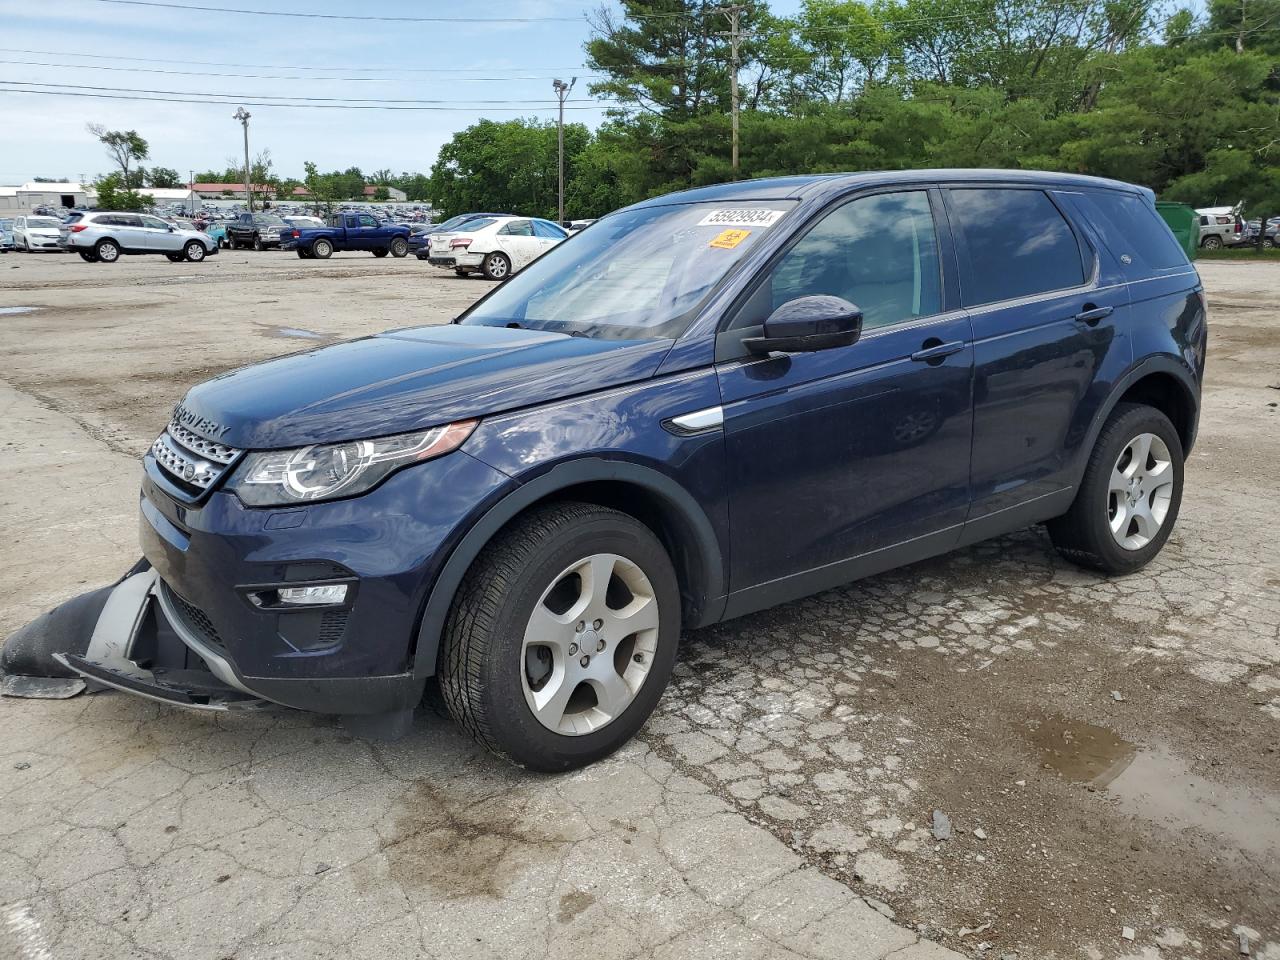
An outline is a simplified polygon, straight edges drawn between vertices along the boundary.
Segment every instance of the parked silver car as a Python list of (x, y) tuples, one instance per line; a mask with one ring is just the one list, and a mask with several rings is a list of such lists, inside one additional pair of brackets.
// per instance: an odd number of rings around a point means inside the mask
[(217, 242), (200, 231), (180, 228), (150, 214), (119, 212), (90, 212), (64, 224), (59, 231), (58, 242), (63, 249), (76, 252), (88, 262), (114, 262), (126, 254), (162, 254), (175, 263), (184, 260), (198, 262), (218, 252)]

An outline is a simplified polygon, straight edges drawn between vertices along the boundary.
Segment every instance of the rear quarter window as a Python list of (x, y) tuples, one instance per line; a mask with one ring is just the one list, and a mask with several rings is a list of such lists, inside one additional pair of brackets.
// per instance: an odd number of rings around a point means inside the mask
[(962, 277), (963, 301), (969, 307), (1081, 286), (1086, 278), (1079, 242), (1064, 216), (1042, 190), (994, 187), (990, 188), (954, 188), (947, 191), (947, 203), (952, 218), (964, 237), (969, 267)]
[(1189, 265), (1186, 255), (1167, 225), (1154, 209), (1139, 195), (1109, 190), (1091, 190), (1083, 193), (1085, 207), (1108, 248), (1118, 257), (1123, 258), (1126, 254), (1148, 268), (1166, 269)]

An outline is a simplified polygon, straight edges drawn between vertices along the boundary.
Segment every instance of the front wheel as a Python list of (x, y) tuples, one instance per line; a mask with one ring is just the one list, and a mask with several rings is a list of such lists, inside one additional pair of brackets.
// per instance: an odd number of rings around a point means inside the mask
[(408, 252), (408, 243), (403, 237), (397, 237), (392, 240), (390, 246), (390, 252), (393, 257), (398, 258), (402, 258), (406, 256)]
[(511, 273), (511, 264), (506, 255), (498, 252), (494, 252), (487, 255), (483, 262), (482, 269), (486, 279), (498, 281), (505, 280)]
[(261, 252), (265, 249), (261, 237), (255, 234), (252, 241), (252, 247), (255, 252)]
[(579, 767), (610, 754), (629, 740), (652, 713), (671, 675), (680, 631), (680, 596), (674, 569), (665, 549), (650, 529), (628, 514), (587, 503), (566, 502), (535, 509), (511, 525), (483, 550), (462, 582), (446, 623), (437, 675), (441, 696), (450, 715), (481, 744), (521, 766), (540, 771), (561, 771)]
[(1068, 512), (1048, 524), (1049, 535), (1059, 552), (1074, 563), (1110, 574), (1126, 574), (1140, 569), (1156, 556), (1172, 532), (1179, 511), (1183, 485), (1183, 451), (1180, 437), (1170, 420), (1160, 410), (1141, 404), (1119, 403), (1097, 438), (1076, 498)]
[(313, 243), (312, 250), (312, 255), (317, 258), (326, 259), (332, 255), (333, 251), (333, 246), (328, 240), (322, 239), (318, 239)]

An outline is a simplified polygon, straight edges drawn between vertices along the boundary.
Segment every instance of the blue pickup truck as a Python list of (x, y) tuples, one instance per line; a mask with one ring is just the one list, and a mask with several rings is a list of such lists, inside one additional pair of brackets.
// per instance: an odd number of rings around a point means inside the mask
[(368, 213), (340, 213), (330, 216), (327, 227), (296, 229), (282, 237), (281, 249), (295, 249), (300, 258), (328, 258), (336, 251), (368, 251), (379, 257), (390, 255), (399, 258), (406, 256), (409, 250), (409, 227), (402, 225), (381, 223)]

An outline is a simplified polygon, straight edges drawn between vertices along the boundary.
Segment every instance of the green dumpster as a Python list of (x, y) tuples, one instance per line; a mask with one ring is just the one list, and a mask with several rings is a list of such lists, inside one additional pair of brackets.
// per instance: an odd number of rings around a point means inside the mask
[(1195, 259), (1199, 247), (1200, 231), (1199, 216), (1193, 208), (1183, 203), (1167, 201), (1157, 201), (1155, 205), (1158, 212), (1171, 229), (1175, 237), (1182, 246), (1190, 259)]

